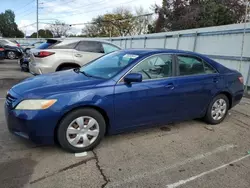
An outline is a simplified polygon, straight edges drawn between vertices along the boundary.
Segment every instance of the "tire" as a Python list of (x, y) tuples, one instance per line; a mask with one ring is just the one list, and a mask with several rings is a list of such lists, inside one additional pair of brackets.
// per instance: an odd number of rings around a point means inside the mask
[[(74, 110), (65, 116), (60, 123), (57, 130), (57, 139), (61, 147), (66, 150), (70, 152), (76, 152), (74, 153), (81, 152), (91, 150), (98, 145), (103, 137), (104, 137), (106, 129), (106, 124), (104, 119), (102, 115), (97, 111), (93, 109), (89, 108), (84, 108), (82, 109)], [(88, 135), (89, 131), (92, 135), (94, 132), (97, 136), (93, 136), (89, 134)], [(85, 122), (82, 125), (81, 122)], [(96, 122), (97, 123), (93, 123), (91, 122)], [(82, 130), (80, 127), (81, 124)], [(89, 140), (89, 143), (86, 141)], [(74, 131), (74, 133), (71, 132)], [(92, 126), (90, 125), (93, 124)], [(87, 127), (89, 126), (90, 128)], [(68, 134), (71, 133), (73, 134)]]
[(28, 63), (22, 63), (21, 66), (21, 70), (25, 72), (29, 72), (29, 67)]
[(69, 70), (74, 68), (76, 67), (71, 67), (67, 66), (69, 67), (63, 67), (58, 70), (60, 71)]
[(208, 124), (212, 124), (213, 125), (221, 123), (225, 118), (227, 115), (229, 107), (229, 101), (228, 97), (223, 94), (220, 94), (213, 98), (213, 99), (210, 103), (207, 109), (207, 111), (204, 119)]
[(17, 57), (15, 52), (11, 51), (8, 51), (6, 55), (8, 59), (12, 59), (10, 60), (16, 59), (16, 57)]
[(30, 48), (26, 48), (24, 51), (24, 53), (26, 53), (27, 54), (30, 50)]

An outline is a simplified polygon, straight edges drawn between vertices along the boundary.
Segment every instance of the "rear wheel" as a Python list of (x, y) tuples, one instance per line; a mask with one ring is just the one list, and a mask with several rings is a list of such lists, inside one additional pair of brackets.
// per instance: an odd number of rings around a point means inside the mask
[(80, 109), (73, 111), (67, 115), (63, 119), (59, 125), (57, 132), (57, 138), (59, 142), (59, 143), (62, 147), (63, 148), (71, 152), (81, 152), (93, 149), (94, 147), (98, 145), (101, 140), (104, 136), (106, 128), (105, 120), (104, 119), (102, 115), (97, 111), (93, 109), (89, 108), (84, 108), (86, 109)]
[(210, 124), (218, 124), (222, 122), (225, 118), (227, 114), (229, 107), (229, 102), (228, 98), (224, 94), (220, 94), (213, 98), (213, 99), (210, 103), (208, 107), (207, 112), (205, 116), (205, 121)]
[(7, 58), (12, 60), (15, 59), (16, 59), (16, 53), (12, 51), (8, 51), (7, 54)]

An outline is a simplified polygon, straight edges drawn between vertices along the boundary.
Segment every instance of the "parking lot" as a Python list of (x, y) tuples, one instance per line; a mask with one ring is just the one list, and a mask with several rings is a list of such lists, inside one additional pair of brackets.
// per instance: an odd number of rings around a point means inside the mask
[(32, 76), (28, 73), (21, 72), (16, 61), (0, 61), (0, 79), (1, 83), (0, 98), (0, 187), (9, 188), (19, 187), (38, 188), (45, 188), (112, 187), (166, 187), (170, 188), (179, 187), (186, 187), (190, 188), (201, 187), (236, 188), (234, 187), (249, 188), (250, 186), (250, 99), (244, 98), (239, 105), (229, 111), (229, 115), (223, 123), (214, 126), (208, 125), (199, 120), (187, 121), (144, 130), (139, 130), (134, 132), (111, 136), (106, 136), (99, 146), (93, 151), (87, 152), (87, 155), (79, 156), (64, 151), (57, 146), (37, 146), (28, 141), (17, 137), (9, 133), (4, 118), (4, 112), (5, 94), (9, 87), (23, 79)]

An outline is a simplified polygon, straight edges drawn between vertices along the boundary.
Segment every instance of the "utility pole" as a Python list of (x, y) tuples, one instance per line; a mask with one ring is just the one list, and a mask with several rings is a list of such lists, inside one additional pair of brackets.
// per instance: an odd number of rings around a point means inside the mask
[(39, 4), (39, 0), (37, 0), (37, 38), (39, 38), (38, 30), (39, 26), (38, 19), (38, 12)]

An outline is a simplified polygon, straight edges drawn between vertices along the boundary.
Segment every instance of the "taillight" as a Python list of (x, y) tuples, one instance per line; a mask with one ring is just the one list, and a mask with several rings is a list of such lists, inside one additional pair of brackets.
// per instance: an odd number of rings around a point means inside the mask
[(0, 51), (4, 51), (4, 48), (0, 48)]
[(20, 47), (20, 44), (17, 44), (18, 47)]
[(241, 77), (238, 77), (238, 78), (241, 84), (242, 83), (243, 84), (244, 83), (244, 79), (242, 75)]
[(45, 57), (55, 54), (54, 52), (42, 51), (39, 52), (33, 55), (36, 57), (42, 58)]

